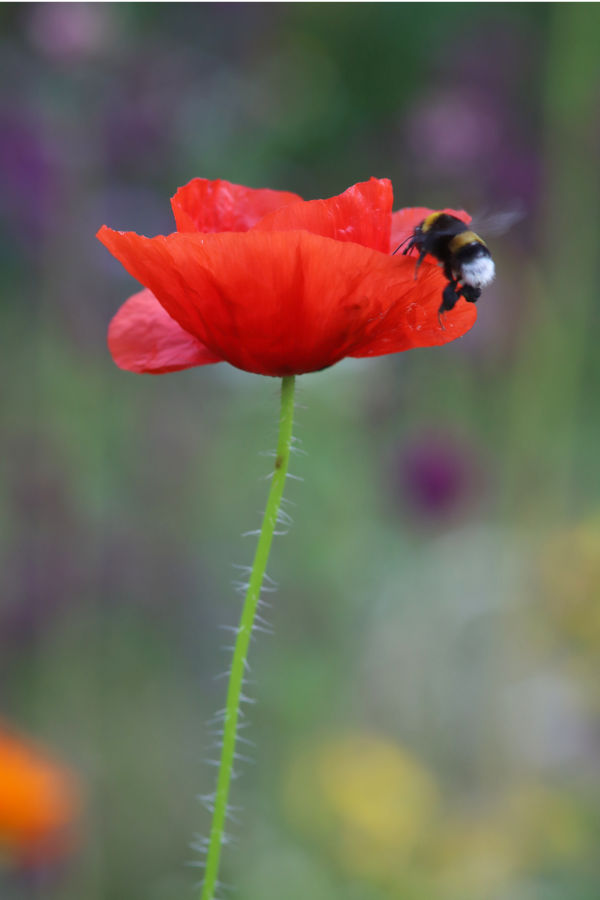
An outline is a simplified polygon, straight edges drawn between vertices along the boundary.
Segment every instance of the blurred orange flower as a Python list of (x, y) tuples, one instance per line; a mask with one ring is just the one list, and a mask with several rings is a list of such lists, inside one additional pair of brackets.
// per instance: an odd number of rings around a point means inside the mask
[(80, 810), (80, 788), (76, 777), (68, 770), (57, 764), (42, 750), (19, 736), (0, 722), (0, 847), (13, 861), (23, 864), (45, 863), (64, 856), (73, 846), (73, 826)]

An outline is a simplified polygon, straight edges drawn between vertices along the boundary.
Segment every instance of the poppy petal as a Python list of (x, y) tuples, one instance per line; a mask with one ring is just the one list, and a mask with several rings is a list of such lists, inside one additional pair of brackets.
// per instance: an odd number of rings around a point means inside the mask
[[(409, 207), (392, 213), (391, 239), (390, 250), (393, 253), (399, 246), (404, 241), (427, 216), (436, 211), (430, 208), (414, 207)], [(468, 224), (471, 220), (471, 216), (463, 210), (455, 210), (447, 208), (440, 211), (456, 217)]]
[(185, 331), (165, 310), (149, 290), (143, 290), (128, 299), (119, 310), (110, 323), (108, 334), (108, 346), (115, 363), (122, 369), (138, 373), (163, 373), (223, 361), (209, 350), (197, 338)]
[(219, 179), (213, 181), (197, 178), (177, 190), (171, 202), (178, 232), (207, 232), (246, 231), (257, 223), (262, 217), (284, 205), (298, 202), (302, 200), (296, 193), (266, 189), (252, 189)]
[(393, 193), (391, 180), (372, 178), (368, 181), (354, 185), (341, 194), (332, 198), (309, 201), (287, 205), (267, 215), (255, 226), (255, 230), (284, 231), (301, 229), (340, 241), (350, 241), (385, 253), (389, 253)]
[[(134, 277), (151, 290), (171, 316), (215, 354), (239, 368), (260, 374), (280, 376), (323, 369), (359, 349), (368, 355), (395, 350), (380, 350), (378, 323), (384, 322), (394, 307), (416, 301), (425, 284), (432, 297), (437, 285), (436, 311), (445, 282), (441, 270), (431, 265), (429, 280), (414, 282), (414, 262), (401, 256), (392, 257), (352, 243), (333, 240), (305, 232), (262, 232), (255, 229), (244, 234), (179, 234), (146, 239), (133, 233), (115, 232), (103, 226), (97, 236)], [(410, 319), (395, 310), (393, 318), (396, 340), (402, 322), (414, 330)], [(420, 343), (417, 332), (407, 342), (413, 347)], [(439, 343), (445, 342), (441, 326), (437, 323)]]
[(373, 322), (362, 343), (349, 354), (354, 357), (368, 357), (400, 352), (415, 348), (445, 344), (465, 334), (475, 323), (477, 316), (475, 305), (461, 298), (452, 311), (445, 313), (440, 320), (439, 311), (443, 290), (447, 282), (438, 266), (424, 262), (419, 269), (416, 290), (413, 270), (412, 287), (409, 283), (404, 286), (404, 291), (379, 320)]

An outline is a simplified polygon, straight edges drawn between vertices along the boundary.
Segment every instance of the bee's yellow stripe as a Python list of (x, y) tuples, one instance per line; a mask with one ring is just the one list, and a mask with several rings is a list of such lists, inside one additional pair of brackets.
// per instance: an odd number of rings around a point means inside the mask
[(483, 240), (475, 233), (467, 230), (456, 235), (449, 243), (449, 249), (451, 253), (455, 253), (463, 247), (471, 243), (480, 243), (485, 247), (487, 246)]
[(424, 220), (421, 226), (421, 231), (426, 232), (432, 228), (438, 218), (443, 214), (440, 210), (436, 212), (432, 213), (426, 218)]

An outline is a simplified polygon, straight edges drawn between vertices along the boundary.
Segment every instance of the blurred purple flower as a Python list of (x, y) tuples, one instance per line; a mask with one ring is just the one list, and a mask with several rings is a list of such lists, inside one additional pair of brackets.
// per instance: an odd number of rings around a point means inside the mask
[(539, 196), (540, 162), (536, 154), (534, 133), (537, 111), (535, 105), (524, 103), (523, 84), (534, 84), (537, 70), (535, 53), (529, 53), (529, 34), (501, 27), (492, 30), (488, 27), (459, 41), (456, 47), (457, 58), (450, 71), (446, 65), (440, 70), (437, 82), (446, 86), (419, 99), (407, 121), (407, 143), (412, 152), (413, 164), (430, 183), (432, 178), (467, 179), (471, 195), (482, 197), (493, 213), (495, 204), (501, 211), (516, 203), (531, 210)]
[(394, 499), (423, 521), (433, 523), (445, 521), (458, 516), (466, 511), (478, 494), (481, 484), (481, 468), (474, 446), (448, 433), (438, 432), (424, 432), (407, 441), (398, 448), (392, 462), (392, 479)]
[[(494, 164), (489, 171), (489, 195), (492, 200), (496, 198), (500, 210), (507, 202), (518, 201), (525, 210), (533, 210), (539, 196), (542, 171), (541, 159), (532, 151), (528, 151), (511, 144), (495, 159)], [(526, 232), (521, 232), (520, 242), (529, 237)]]
[(91, 3), (76, 3), (44, 3), (34, 4), (31, 8), (27, 29), (32, 44), (47, 57), (62, 62), (79, 62), (97, 54), (112, 44), (113, 30), (111, 4)]
[(428, 169), (432, 167), (440, 174), (453, 174), (495, 152), (499, 145), (501, 133), (499, 110), (489, 97), (473, 89), (454, 88), (429, 99), (415, 110), (408, 123), (409, 143), (415, 156)]
[(54, 155), (40, 124), (33, 116), (13, 109), (0, 109), (0, 221), (5, 220), (11, 234), (17, 233), (26, 241), (38, 241), (50, 226), (56, 186), (56, 169)]

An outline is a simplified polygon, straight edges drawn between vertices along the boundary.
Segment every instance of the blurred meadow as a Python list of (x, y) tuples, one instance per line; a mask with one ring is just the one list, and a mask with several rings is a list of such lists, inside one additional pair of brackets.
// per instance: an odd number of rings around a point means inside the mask
[(168, 198), (195, 175), (294, 191), (307, 198), (331, 196), (372, 175), (393, 179), (396, 207), (422, 205), (491, 213), (521, 205), (527, 215), (507, 235), (489, 239), (499, 275), (478, 304), (479, 320), (468, 336), (446, 347), (342, 364), (300, 379), (296, 433), (306, 454), (294, 458), (288, 490), (294, 525), (274, 546), (268, 573), (280, 586), (271, 596), (274, 636), (261, 635), (252, 648), (255, 705), (248, 715), (255, 763), (242, 766), (231, 800), (243, 809), (221, 872), (240, 900), (593, 900), (600, 896), (600, 480), (599, 476), (600, 10), (599, 4), (150, 4), (3, 4), (0, 8), (0, 271), (3, 350), (0, 475), (0, 719), (77, 781), (66, 840), (32, 848), (0, 805), (0, 897), (4, 900), (175, 900), (194, 896), (193, 835), (207, 833), (209, 816), (195, 796), (213, 789), (207, 720), (224, 704), (227, 632), (240, 612), (236, 566), (250, 563), (265, 496), (278, 415), (278, 382), (218, 365), (153, 378), (117, 370), (106, 349), (106, 324), (136, 285), (94, 237), (101, 224), (151, 235), (173, 231)]

